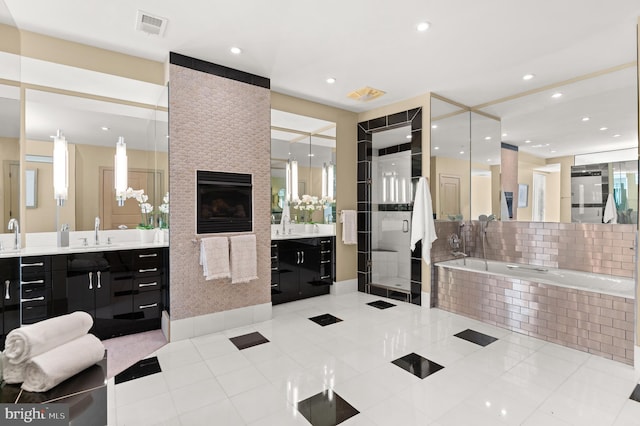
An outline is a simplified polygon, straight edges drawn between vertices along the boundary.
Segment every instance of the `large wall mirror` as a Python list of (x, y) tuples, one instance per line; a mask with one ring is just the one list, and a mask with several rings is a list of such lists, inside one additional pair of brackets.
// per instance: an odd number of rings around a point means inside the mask
[[(513, 208), (517, 210), (516, 219), (527, 221), (602, 223), (606, 205), (609, 198), (615, 213), (604, 220), (620, 223), (637, 223), (638, 201), (638, 154), (637, 69), (635, 64), (627, 64), (560, 84), (548, 86), (542, 90), (535, 90), (525, 96), (517, 96), (483, 106), (482, 111), (501, 118), (502, 127), (502, 141), (517, 149), (516, 181), (506, 183), (504, 157), (502, 183), (513, 188)], [(482, 138), (473, 138), (472, 150), (482, 142)]]
[[(281, 223), (284, 214), (286, 220), (297, 222), (331, 223), (335, 222), (336, 123), (276, 110), (271, 110), (271, 189), (272, 193), (271, 212), (272, 223)], [(305, 195), (313, 197), (313, 203), (322, 204), (319, 208), (309, 209), (295, 207), (295, 201), (286, 206), (290, 196), (302, 200)], [(289, 173), (289, 183), (287, 176), (294, 162), (296, 163), (297, 175)], [(290, 186), (296, 187), (291, 191)]]
[[(114, 155), (119, 137), (123, 137), (126, 147), (128, 170), (128, 186), (136, 190), (143, 189), (154, 209), (155, 217), (168, 187), (168, 131), (166, 111), (113, 102), (27, 89), (25, 115), (26, 139), (24, 171), (35, 171), (35, 182), (27, 181), (26, 195), (35, 201), (26, 207), (25, 232), (43, 232), (56, 231), (56, 222), (69, 224), (70, 230), (93, 230), (95, 217), (101, 218), (101, 229), (135, 228), (142, 220), (140, 210), (135, 199), (127, 199), (123, 206), (117, 205), (114, 186)], [(58, 207), (54, 198), (53, 177), (53, 137), (59, 129), (68, 142), (68, 198), (62, 207)]]

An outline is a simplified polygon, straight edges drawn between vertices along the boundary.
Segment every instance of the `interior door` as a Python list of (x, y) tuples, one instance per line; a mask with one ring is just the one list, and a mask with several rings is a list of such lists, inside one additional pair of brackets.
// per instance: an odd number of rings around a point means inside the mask
[[(141, 213), (136, 199), (127, 199), (123, 207), (118, 207), (115, 196), (113, 168), (103, 168), (101, 176), (101, 195), (100, 216), (103, 220), (103, 229), (117, 229), (119, 226), (124, 225), (131, 229), (136, 227), (141, 221)], [(162, 182), (162, 173), (151, 170), (130, 170), (128, 174), (128, 186), (136, 190), (143, 189), (145, 193), (149, 198), (148, 202), (156, 209), (161, 204), (163, 195)]]
[(439, 219), (446, 219), (449, 215), (453, 216), (460, 215), (460, 177), (448, 175), (439, 175), (440, 183), (439, 181), (440, 189), (440, 212)]

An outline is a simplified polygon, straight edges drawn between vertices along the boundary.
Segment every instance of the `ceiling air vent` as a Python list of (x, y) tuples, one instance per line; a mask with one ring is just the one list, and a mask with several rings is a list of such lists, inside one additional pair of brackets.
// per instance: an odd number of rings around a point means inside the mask
[(387, 93), (381, 90), (372, 88), (367, 86), (363, 88), (355, 90), (346, 96), (352, 99), (358, 101), (365, 102), (370, 101), (378, 98)]
[(165, 18), (159, 17), (140, 10), (137, 11), (136, 28), (137, 30), (145, 33), (158, 36), (162, 36), (166, 28), (168, 20)]

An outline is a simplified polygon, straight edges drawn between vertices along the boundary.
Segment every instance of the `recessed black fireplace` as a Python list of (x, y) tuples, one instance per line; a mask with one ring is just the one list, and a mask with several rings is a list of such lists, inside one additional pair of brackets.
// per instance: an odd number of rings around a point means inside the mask
[(197, 170), (197, 234), (212, 233), (241, 232), (252, 231), (252, 174), (245, 174)]

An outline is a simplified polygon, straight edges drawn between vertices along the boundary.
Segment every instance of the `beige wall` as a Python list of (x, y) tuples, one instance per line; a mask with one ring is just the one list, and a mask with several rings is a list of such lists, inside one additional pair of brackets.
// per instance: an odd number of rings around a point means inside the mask
[[(2, 168), (9, 166), (4, 162), (19, 162), (20, 157), (19, 148), (19, 139), (7, 138), (0, 138), (0, 157), (3, 161)], [(0, 188), (3, 188), (2, 192), (0, 194), (0, 206), (4, 206), (5, 202), (5, 197), (9, 194), (5, 194), (4, 187), (5, 183), (5, 169), (0, 174)], [(3, 227), (2, 232), (9, 232), (3, 228), (8, 222), (9, 218), (4, 215), (5, 210), (4, 207), (0, 210), (0, 225)]]
[(493, 213), (492, 206), (492, 179), (490, 175), (486, 176), (471, 176), (471, 186), (473, 189), (470, 195), (471, 201), (471, 211), (470, 218), (476, 218), (482, 214), (489, 215)]
[(440, 176), (454, 176), (460, 178), (460, 212), (465, 219), (469, 219), (471, 214), (470, 203), (470, 186), (471, 178), (469, 161), (443, 157), (431, 157), (431, 180), (432, 196), (434, 211), (437, 215), (437, 219), (442, 220), (448, 219), (441, 216), (440, 189)]
[[(640, 257), (636, 252), (636, 260), (637, 264), (636, 271), (636, 305), (635, 303), (636, 311), (636, 325), (635, 329), (636, 333), (636, 337), (635, 341), (637, 346), (640, 339), (640, 303), (638, 303), (638, 295), (640, 295), (640, 286), (638, 277), (640, 277), (640, 268), (637, 266), (640, 265)], [(638, 17), (637, 32), (637, 44), (636, 42), (637, 50), (637, 55), (636, 57), (638, 82), (637, 86), (638, 90), (638, 99), (640, 99), (640, 17)], [(638, 110), (638, 120), (639, 134), (640, 132), (640, 107)], [(639, 157), (640, 160), (640, 154)]]
[(574, 156), (567, 156), (563, 157), (547, 158), (547, 164), (560, 164), (560, 202), (560, 211), (559, 213), (560, 217), (559, 221), (565, 223), (571, 223), (571, 168), (574, 164)]
[(546, 177), (545, 188), (545, 222), (560, 222), (561, 214), (561, 172), (554, 172), (550, 173), (544, 173)]
[[(271, 108), (278, 110), (316, 118), (336, 123), (336, 210), (355, 210), (357, 206), (357, 121), (357, 114), (344, 110), (274, 92), (271, 92)], [(342, 245), (342, 233), (341, 226), (336, 226), (336, 282), (354, 279), (357, 277), (357, 249), (355, 245)]]
[(517, 207), (517, 219), (520, 221), (532, 221), (532, 199), (533, 177), (533, 169), (541, 167), (547, 164), (543, 158), (537, 157), (518, 150), (518, 168), (517, 173), (518, 179), (517, 184), (528, 184), (528, 194), (527, 207), (518, 207), (517, 206), (518, 194), (514, 192), (514, 211)]
[[(171, 86), (169, 115), (170, 131), (170, 191), (171, 195), (170, 266), (171, 319), (176, 320), (271, 302), (270, 193), (270, 90), (174, 65), (170, 65)], [(196, 170), (210, 170), (253, 174), (253, 229), (257, 242), (257, 268), (258, 278), (247, 283), (231, 284), (230, 279), (205, 281), (199, 261), (199, 246), (192, 241), (196, 238)], [(213, 235), (205, 234), (197, 237), (209, 237)]]
[(491, 197), (492, 205), (492, 212), (496, 217), (500, 217), (501, 207), (500, 201), (501, 191), (501, 167), (498, 163), (498, 165), (493, 165), (490, 167), (491, 173), (491, 187), (492, 199)]

